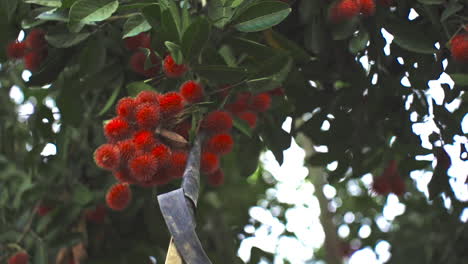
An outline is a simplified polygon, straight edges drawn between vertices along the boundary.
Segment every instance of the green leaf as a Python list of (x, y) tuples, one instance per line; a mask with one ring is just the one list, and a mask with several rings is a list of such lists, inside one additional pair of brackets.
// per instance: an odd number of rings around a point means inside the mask
[(426, 31), (426, 27), (422, 25), (416, 24), (413, 22), (402, 21), (395, 17), (388, 17), (384, 27), (394, 36), (394, 42), (401, 47), (407, 50), (418, 53), (428, 54), (432, 54), (438, 51), (434, 46), (436, 40), (431, 35), (429, 31)]
[(353, 35), (357, 28), (360, 22), (360, 21), (359, 17), (355, 17), (350, 20), (345, 22), (334, 25), (332, 31), (332, 35), (334, 40), (343, 40), (348, 38)]
[(87, 204), (92, 201), (94, 197), (94, 193), (88, 188), (82, 184), (75, 184), (73, 190), (74, 188), (73, 197), (73, 201), (78, 204), (82, 206), (86, 205)]
[(91, 34), (89, 33), (59, 33), (61, 34), (47, 35), (46, 36), (46, 40), (53, 46), (57, 48), (67, 48), (78, 44), (88, 38)]
[(172, 42), (166, 40), (165, 45), (170, 52), (176, 64), (182, 64), (184, 58), (180, 46)]
[(142, 9), (142, 13), (143, 15), (154, 30), (160, 27), (161, 23), (161, 12), (160, 8), (158, 4), (153, 4), (151, 5), (146, 7)]
[(457, 85), (464, 86), (468, 86), (468, 74), (460, 73), (455, 73), (453, 74), (449, 74), (452, 79), (455, 83)]
[(132, 82), (126, 86), (127, 91), (130, 96), (134, 96), (138, 95), (141, 91), (148, 90), (154, 91), (154, 88), (151, 86), (143, 82)]
[(70, 9), (69, 20), (69, 27), (72, 32), (76, 32), (80, 31), (85, 24), (92, 22), (97, 22), (102, 21), (108, 18), (118, 9), (119, 3), (117, 0), (80, 0), (75, 2)]
[(105, 66), (107, 54), (106, 49), (104, 42), (101, 38), (97, 37), (93, 37), (87, 42), (85, 46), (80, 53), (79, 60), (80, 74), (84, 76), (94, 74), (99, 72)]
[(252, 5), (245, 10), (239, 15), (234, 19), (234, 27), (238, 30), (242, 32), (255, 32), (264, 30), (272, 27), (278, 24), (282, 21), (288, 16), (291, 11), (291, 9), (288, 4), (282, 2), (276, 1), (264, 1)]
[(251, 136), (252, 138), (252, 130), (249, 125), (246, 121), (241, 119), (236, 116), (233, 119), (234, 122), (233, 123), (234, 127), (236, 128), (244, 134), (250, 138)]
[(65, 10), (56, 8), (56, 9), (49, 10), (38, 15), (36, 18), (42, 20), (51, 21), (55, 21), (68, 22), (68, 11), (66, 12)]
[(101, 116), (107, 112), (112, 106), (115, 102), (122, 86), (123, 82), (123, 78), (121, 75), (115, 82), (112, 86), (114, 86), (115, 87), (113, 92), (109, 98), (105, 105), (102, 109), (98, 114), (98, 116)]
[(36, 264), (48, 264), (48, 261), (47, 248), (45, 244), (42, 240), (38, 240), (34, 243), (36, 243), (36, 248), (34, 252), (34, 259), (33, 263)]
[(459, 11), (463, 9), (463, 5), (457, 2), (456, 0), (453, 0), (449, 2), (449, 3), (442, 13), (441, 16), (440, 21), (443, 22), (448, 18), (453, 15), (455, 14)]
[(349, 45), (349, 50), (352, 54), (356, 54), (361, 51), (365, 49), (369, 40), (369, 34), (368, 32), (364, 30), (361, 30), (350, 40)]
[(169, 10), (163, 10), (161, 14), (161, 25), (160, 30), (161, 38), (165, 40), (175, 42), (179, 42), (180, 40), (180, 36), (178, 32), (177, 26), (171, 13)]
[(223, 84), (230, 84), (235, 83), (240, 81), (246, 77), (247, 72), (246, 68), (230, 67), (222, 65), (197, 65), (193, 67), (195, 72), (201, 76), (211, 81), (217, 82)]
[(179, 8), (174, 0), (160, 0), (159, 3), (162, 11), (169, 10), (170, 13), (172, 18), (173, 23), (174, 23), (177, 30), (178, 35), (180, 36), (182, 32), (182, 29), (180, 12)]
[(187, 29), (184, 34), (182, 38), (182, 51), (184, 58), (188, 61), (199, 56), (203, 48), (209, 39), (210, 33), (210, 25), (208, 21), (204, 18), (200, 17), (191, 24)]
[(446, 1), (442, 0), (416, 0), (419, 2), (423, 4), (432, 5), (437, 5), (442, 4)]
[[(61, 7), (62, 5), (61, 0), (24, 0), (24, 2), (34, 4), (51, 7)], [(1, 0), (4, 1), (6, 0)]]
[(214, 26), (222, 29), (231, 21), (233, 14), (234, 16), (234, 11), (232, 7), (225, 5), (228, 3), (222, 3), (225, 1), (219, 0), (212, 0), (207, 2), (207, 14), (210, 20), (214, 22)]
[(146, 7), (154, 5), (158, 5), (159, 4), (151, 3), (133, 3), (131, 4), (123, 4), (119, 5), (117, 12), (123, 11), (127, 11), (135, 9), (142, 9)]
[(147, 21), (143, 15), (138, 14), (138, 15), (130, 17), (126, 22), (124, 25), (123, 30), (123, 38), (125, 38), (135, 36), (143, 32), (147, 31), (151, 29), (151, 26)]
[(8, 22), (9, 21), (12, 19), (15, 12), (18, 4), (17, 0), (4, 0), (0, 1), (0, 15), (2, 11), (6, 13), (5, 14)]

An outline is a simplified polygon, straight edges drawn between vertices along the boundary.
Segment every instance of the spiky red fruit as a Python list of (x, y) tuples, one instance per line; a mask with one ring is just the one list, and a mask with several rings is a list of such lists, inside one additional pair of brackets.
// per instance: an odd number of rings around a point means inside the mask
[(133, 141), (137, 149), (137, 150), (144, 151), (150, 151), (154, 146), (157, 143), (152, 132), (144, 130), (143, 131), (136, 132), (134, 136)]
[(231, 129), (233, 125), (233, 121), (231, 116), (228, 112), (222, 111), (213, 111), (208, 114), (204, 119), (201, 125), (202, 127), (203, 128), (209, 132), (214, 133), (227, 132)]
[(129, 123), (126, 120), (119, 117), (116, 117), (108, 122), (104, 127), (104, 132), (107, 138), (112, 141), (119, 140), (128, 137), (131, 131)]
[(282, 87), (278, 87), (274, 89), (267, 92), (272, 96), (284, 96), (285, 94), (285, 92), (283, 88)]
[(86, 212), (85, 216), (87, 220), (94, 223), (99, 224), (103, 223), (107, 215), (107, 211), (104, 205), (97, 205), (94, 209), (88, 210)]
[(45, 32), (41, 29), (33, 29), (27, 36), (25, 40), (25, 44), (28, 49), (33, 50), (35, 51), (44, 49), (47, 47), (47, 43), (45, 37)]
[(14, 41), (16, 42), (12, 42), (7, 45), (7, 55), (9, 58), (16, 59), (24, 58), (26, 50), (26, 46), (24, 42), (18, 42)]
[(122, 169), (113, 173), (113, 174), (116, 179), (120, 182), (132, 184), (138, 183), (137, 182), (132, 176), (129, 170), (130, 169), (124, 168)]
[(198, 83), (194, 81), (190, 80), (182, 84), (180, 88), (180, 92), (182, 96), (185, 100), (186, 101), (190, 103), (195, 103), (200, 101), (203, 99), (204, 93), (203, 87)]
[(171, 149), (165, 145), (163, 144), (157, 144), (152, 150), (152, 155), (156, 158), (162, 168), (169, 165), (171, 161)]
[(130, 59), (130, 65), (133, 71), (144, 76), (148, 78), (153, 77), (159, 72), (160, 68), (158, 57), (153, 53), (151, 53), (150, 58), (150, 60), (152, 65), (148, 68), (145, 69), (146, 55), (144, 52), (135, 52)]
[(136, 121), (138, 125), (142, 128), (150, 128), (148, 129), (155, 128), (159, 123), (160, 119), (160, 115), (159, 106), (155, 104), (147, 103), (143, 104), (142, 104), (137, 107), (135, 117), (136, 115)]
[(185, 73), (188, 69), (188, 67), (184, 64), (176, 64), (171, 55), (168, 55), (164, 58), (163, 69), (167, 77), (173, 78), (177, 78), (180, 77), (185, 74)]
[(391, 180), (387, 177), (377, 177), (379, 178), (375, 178), (373, 182), (372, 189), (373, 192), (379, 195), (385, 195), (389, 194), (392, 188), (390, 181)]
[(341, 0), (332, 7), (331, 6), (330, 13), (330, 20), (335, 23), (336, 23), (348, 20), (358, 15), (360, 11), (360, 6), (358, 1), (354, 0)]
[(20, 251), (22, 252), (18, 252), (11, 256), (8, 260), (8, 264), (27, 264), (29, 261), (29, 255), (24, 251)]
[(236, 114), (246, 111), (249, 106), (251, 103), (252, 98), (252, 94), (249, 92), (244, 92), (238, 94), (235, 101), (226, 107), (231, 113)]
[(117, 102), (116, 111), (117, 115), (128, 120), (132, 120), (134, 118), (135, 110), (137, 106), (137, 103), (135, 99), (130, 97), (125, 97), (121, 99), (120, 99), (118, 103)]
[(213, 173), (208, 175), (207, 180), (208, 180), (208, 184), (214, 187), (217, 187), (223, 184), (224, 182), (224, 174), (222, 170), (220, 168)]
[(375, 14), (375, 10), (376, 6), (375, 4), (375, 0), (360, 0), (361, 12), (364, 16), (371, 16)]
[(253, 113), (255, 112), (248, 111), (244, 111), (246, 112), (239, 113), (238, 116), (241, 119), (245, 121), (246, 121), (250, 128), (255, 128), (257, 123), (257, 114)]
[(205, 152), (201, 154), (200, 168), (201, 172), (205, 173), (206, 174), (210, 174), (216, 171), (219, 167), (219, 158), (216, 154), (209, 152)]
[(182, 111), (184, 107), (183, 100), (179, 93), (173, 92), (169, 92), (159, 97), (160, 109), (161, 112), (164, 118), (168, 118), (172, 117)]
[(406, 188), (405, 183), (403, 179), (400, 175), (396, 175), (392, 178), (391, 185), (391, 192), (398, 196), (399, 196), (403, 195), (406, 191)]
[(137, 50), (140, 48), (150, 48), (151, 40), (150, 35), (147, 33), (141, 33), (135, 36), (131, 37), (129, 37), (124, 39), (125, 45), (125, 46), (128, 50), (133, 51)]
[(38, 69), (45, 57), (46, 56), (44, 51), (33, 51), (26, 53), (24, 56), (24, 64), (25, 68), (31, 71), (35, 71)]
[(117, 147), (119, 150), (121, 162), (128, 162), (128, 160), (132, 159), (134, 156), (136, 152), (136, 148), (135, 144), (132, 139), (128, 139), (124, 140), (117, 142)]
[(116, 146), (109, 144), (105, 144), (98, 147), (94, 153), (94, 159), (97, 165), (102, 168), (110, 170), (116, 169), (119, 166), (120, 162), (120, 156), (118, 148)]
[(263, 112), (267, 111), (270, 108), (271, 104), (271, 96), (267, 93), (260, 93), (262, 94), (255, 95), (252, 100), (251, 106), (251, 110), (258, 112)]
[(453, 37), (450, 43), (451, 45), (451, 53), (453, 58), (458, 61), (463, 62), (468, 62), (468, 33), (463, 33), (457, 35)]
[(131, 200), (132, 196), (131, 190), (129, 184), (125, 183), (118, 183), (114, 185), (108, 190), (108, 191), (106, 195), (106, 202), (109, 208), (110, 208), (117, 211), (121, 211), (125, 209), (129, 204)]
[(172, 154), (171, 158), (171, 162), (169, 172), (170, 173), (172, 178), (181, 178), (185, 169), (186, 163), (187, 163), (188, 155), (186, 152), (182, 151), (174, 151)]
[(221, 133), (221, 134), (214, 135), (214, 136), (208, 139), (205, 146), (207, 150), (213, 153), (221, 155), (226, 154), (232, 151), (233, 146), (234, 142), (232, 136), (229, 134), (225, 133)]
[(158, 166), (158, 162), (156, 158), (152, 155), (150, 154), (144, 154), (139, 156), (138, 156), (131, 160), (129, 164), (129, 167), (131, 172), (134, 176), (136, 178), (141, 181), (146, 181), (150, 179), (157, 172)]
[(159, 95), (157, 92), (149, 90), (144, 90), (146, 91), (142, 91), (137, 95), (136, 100), (136, 102), (139, 104), (149, 103), (158, 105), (159, 103)]
[(53, 208), (49, 206), (42, 204), (40, 204), (37, 209), (37, 214), (40, 216), (44, 216), (48, 214)]

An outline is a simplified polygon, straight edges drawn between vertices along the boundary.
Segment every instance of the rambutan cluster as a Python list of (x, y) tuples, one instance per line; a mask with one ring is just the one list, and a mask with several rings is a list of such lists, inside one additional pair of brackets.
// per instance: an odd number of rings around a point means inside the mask
[(388, 195), (389, 193), (393, 193), (398, 196), (403, 195), (406, 190), (405, 182), (401, 176), (398, 172), (398, 165), (395, 160), (391, 160), (388, 164), (381, 176), (375, 178), (372, 187), (372, 191), (379, 195)]
[(457, 61), (464, 63), (468, 63), (468, 32), (464, 32), (456, 35), (451, 39), (450, 44), (450, 50), (453, 58)]
[(257, 124), (258, 114), (267, 111), (271, 106), (271, 96), (269, 92), (260, 93), (255, 95), (249, 92), (243, 92), (238, 94), (234, 101), (226, 106), (226, 109), (234, 115), (243, 120), (246, 121), (250, 128), (255, 128)]
[(139, 49), (151, 49), (151, 39), (149, 33), (140, 33), (138, 35), (124, 39), (125, 47), (129, 50), (134, 52), (130, 59), (129, 63), (133, 71), (143, 76), (148, 78), (153, 77), (160, 71), (160, 60), (152, 51), (149, 58), (151, 63), (150, 67), (145, 67), (145, 64), (147, 57), (146, 53)]
[(334, 23), (338, 23), (349, 20), (361, 14), (364, 16), (371, 16), (375, 14), (376, 5), (374, 0), (339, 0), (333, 4), (330, 9), (329, 16), (330, 20)]
[(36, 71), (47, 56), (48, 52), (47, 45), (45, 38), (45, 32), (41, 29), (34, 29), (27, 35), (26, 39), (22, 42), (15, 41), (8, 44), (7, 47), (7, 56), (12, 59), (23, 59), (25, 68), (31, 71)]
[(8, 260), (8, 264), (27, 264), (29, 261), (29, 255), (24, 251), (20, 251), (11, 256)]

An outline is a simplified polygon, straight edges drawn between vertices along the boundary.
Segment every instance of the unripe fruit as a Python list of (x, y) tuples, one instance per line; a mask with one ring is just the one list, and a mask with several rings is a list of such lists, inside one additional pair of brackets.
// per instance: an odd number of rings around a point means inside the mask
[(160, 70), (159, 61), (157, 56), (153, 53), (150, 54), (150, 60), (152, 64), (152, 66), (148, 68), (145, 69), (146, 55), (144, 52), (135, 52), (130, 59), (130, 65), (133, 71), (142, 75), (148, 78), (156, 76), (156, 75)]
[(131, 130), (130, 127), (129, 123), (124, 119), (117, 117), (108, 122), (104, 127), (104, 132), (106, 136), (110, 141), (114, 141), (118, 140), (123, 139), (129, 136)]
[(360, 11), (360, 6), (357, 0), (341, 0), (333, 6), (330, 10), (330, 20), (335, 23), (337, 23), (348, 20), (358, 15)]
[(19, 59), (24, 57), (26, 52), (26, 46), (24, 42), (18, 42), (14, 41), (16, 42), (12, 42), (7, 45), (7, 57), (10, 58), (15, 59)]
[(145, 154), (138, 156), (131, 160), (129, 164), (129, 167), (132, 174), (135, 178), (141, 181), (147, 181), (157, 172), (158, 168), (158, 162), (155, 157), (151, 154)]
[(160, 109), (161, 112), (164, 118), (170, 118), (182, 111), (184, 107), (183, 100), (179, 93), (173, 92), (169, 92), (159, 97)]
[(151, 40), (150, 35), (147, 33), (141, 33), (135, 36), (131, 37), (129, 37), (124, 39), (125, 45), (126, 48), (131, 51), (135, 51), (139, 49), (140, 48), (150, 48)]
[(144, 103), (146, 104), (142, 104), (137, 107), (135, 117), (136, 115), (136, 121), (138, 125), (142, 128), (146, 128), (150, 129), (154, 128), (159, 124), (160, 118), (160, 113), (158, 105), (149, 103)]
[(207, 150), (211, 152), (216, 154), (223, 155), (228, 153), (232, 151), (233, 146), (234, 142), (231, 135), (226, 133), (221, 133), (223, 134), (218, 134), (208, 139), (205, 146)]
[(105, 144), (98, 147), (94, 153), (94, 159), (96, 164), (100, 167), (104, 169), (111, 170), (116, 169), (120, 164), (120, 154), (118, 149), (116, 146), (109, 144)]
[(108, 190), (108, 191), (106, 195), (106, 202), (109, 208), (110, 208), (117, 211), (121, 211), (125, 209), (129, 204), (131, 200), (132, 196), (131, 190), (128, 183), (118, 183), (114, 185)]
[(458, 61), (461, 62), (467, 63), (468, 61), (468, 33), (462, 33), (455, 36), (454, 36), (450, 42), (451, 46), (451, 53), (453, 58)]
[(18, 252), (10, 257), (8, 260), (8, 264), (27, 264), (29, 261), (29, 255), (24, 251), (20, 251), (22, 252)]
[(246, 121), (250, 128), (252, 128), (252, 129), (256, 127), (257, 119), (257, 114), (253, 113), (255, 112), (248, 111), (246, 111), (239, 114), (238, 115), (239, 118), (245, 121)]
[(176, 64), (171, 55), (167, 55), (164, 60), (163, 67), (163, 69), (167, 77), (173, 78), (177, 78), (180, 77), (185, 74), (185, 73), (188, 69), (188, 67), (184, 64)]
[(230, 131), (233, 125), (233, 121), (231, 116), (228, 112), (222, 111), (213, 111), (208, 114), (204, 119), (201, 124), (202, 128), (209, 132), (214, 133), (222, 132), (226, 132)]
[(116, 107), (116, 112), (118, 116), (124, 118), (128, 120), (133, 120), (134, 118), (135, 110), (137, 106), (137, 103), (135, 99), (130, 97), (125, 97), (121, 99), (120, 99)]
[(204, 91), (202, 86), (198, 83), (194, 81), (188, 81), (184, 83), (183, 83), (180, 88), (180, 93), (185, 100), (189, 103), (196, 103), (202, 100), (204, 95)]
[(216, 154), (209, 152), (205, 152), (201, 154), (200, 168), (201, 172), (205, 173), (206, 174), (210, 174), (216, 171), (219, 167), (219, 158)]
[(224, 174), (222, 170), (220, 169), (219, 169), (214, 172), (215, 173), (210, 174), (207, 176), (208, 184), (214, 187), (217, 187), (223, 184), (224, 182)]
[(255, 95), (252, 100), (251, 106), (251, 110), (258, 112), (264, 112), (268, 110), (270, 108), (271, 104), (271, 98), (269, 94), (267, 93), (260, 93), (262, 94)]

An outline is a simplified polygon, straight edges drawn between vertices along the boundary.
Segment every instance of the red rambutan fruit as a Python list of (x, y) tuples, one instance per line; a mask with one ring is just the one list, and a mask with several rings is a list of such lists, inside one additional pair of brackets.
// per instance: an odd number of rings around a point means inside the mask
[(184, 107), (183, 100), (179, 93), (173, 92), (169, 92), (159, 97), (160, 109), (161, 112), (164, 118), (168, 118), (172, 117), (182, 111)]
[(285, 94), (284, 88), (280, 87), (278, 87), (272, 90), (268, 91), (268, 95), (269, 94), (272, 96), (284, 96)]
[(185, 73), (188, 69), (188, 67), (184, 64), (176, 64), (171, 55), (168, 55), (164, 58), (163, 69), (167, 77), (173, 78), (177, 78), (180, 77), (185, 74)]
[(361, 7), (360, 12), (365, 16), (371, 16), (375, 14), (376, 4), (375, 5), (375, 0), (360, 0), (360, 5)]
[(104, 133), (108, 139), (108, 140), (113, 141), (124, 139), (130, 135), (131, 129), (129, 124), (125, 119), (118, 117), (116, 117), (108, 122), (104, 127)]
[(206, 149), (211, 152), (219, 155), (223, 155), (228, 153), (232, 151), (233, 146), (234, 142), (232, 136), (226, 133), (223, 133), (215, 135), (208, 139), (205, 145)]
[(137, 50), (140, 48), (150, 48), (151, 40), (150, 35), (147, 33), (141, 33), (135, 36), (131, 37), (129, 37), (124, 39), (125, 45), (125, 46), (128, 50), (133, 51)]
[(34, 71), (38, 70), (41, 64), (45, 57), (45, 56), (43, 51), (33, 51), (26, 53), (24, 56), (24, 66), (27, 70)]
[(403, 179), (400, 175), (397, 175), (393, 177), (391, 183), (391, 192), (398, 196), (400, 196), (404, 194), (406, 190), (406, 188), (405, 183)]
[(142, 104), (137, 107), (135, 117), (136, 115), (136, 121), (140, 128), (147, 128), (151, 129), (156, 127), (159, 124), (160, 116), (159, 106), (155, 104), (147, 103), (143, 104)]
[(452, 57), (456, 60), (460, 62), (468, 62), (468, 33), (464, 33), (456, 35), (452, 38), (450, 42), (451, 46), (451, 51)]
[(204, 119), (201, 124), (202, 128), (203, 128), (209, 132), (214, 133), (223, 132), (227, 132), (232, 129), (233, 123), (232, 117), (231, 116), (228, 112), (222, 111), (213, 111), (208, 114)]
[(24, 251), (20, 251), (22, 252), (18, 252), (11, 256), (8, 260), (8, 264), (27, 264), (29, 261), (29, 255)]
[(145, 69), (146, 54), (143, 52), (137, 52), (132, 55), (130, 59), (130, 63), (131, 69), (135, 72), (148, 78), (153, 77), (159, 72), (160, 68), (158, 57), (153, 53), (151, 53), (150, 58), (152, 64), (151, 67)]
[(139, 93), (136, 98), (136, 102), (139, 104), (149, 103), (158, 105), (159, 103), (159, 95), (157, 92), (149, 90), (144, 90)]
[(36, 51), (41, 50), (47, 47), (47, 43), (45, 37), (45, 32), (41, 29), (33, 29), (27, 36), (24, 42), (25, 42), (26, 47), (31, 50)]
[(86, 219), (89, 221), (94, 223), (99, 224), (103, 223), (107, 215), (107, 211), (104, 205), (98, 205), (93, 209), (87, 210), (85, 214)]
[(330, 10), (330, 19), (332, 22), (337, 23), (344, 21), (349, 20), (359, 14), (361, 8), (358, 1), (354, 0), (341, 0), (335, 4)]
[(390, 160), (387, 165), (383, 172), (381, 177), (393, 177), (397, 175), (398, 175), (398, 165), (396, 160)]
[(50, 211), (52, 211), (53, 208), (49, 206), (42, 204), (40, 204), (37, 209), (37, 214), (42, 217), (43, 216), (47, 215)]
[(23, 58), (25, 56), (26, 50), (26, 46), (24, 42), (20, 42), (14, 41), (16, 42), (12, 42), (7, 45), (7, 54), (8, 58), (17, 59)]
[(109, 144), (103, 144), (95, 150), (94, 155), (94, 159), (96, 164), (100, 167), (104, 169), (111, 170), (116, 169), (120, 164), (120, 155), (119, 150), (116, 146)]
[(244, 92), (238, 94), (235, 101), (232, 103), (226, 106), (226, 107), (231, 113), (236, 114), (246, 111), (249, 106), (251, 103), (252, 98), (252, 94), (249, 92)]
[(216, 171), (219, 167), (219, 158), (216, 154), (209, 152), (203, 152), (201, 156), (200, 167), (201, 172), (202, 172), (206, 174), (210, 174)]
[(208, 184), (214, 187), (217, 187), (223, 184), (224, 182), (224, 174), (222, 170), (220, 169), (219, 169), (212, 173), (207, 176), (207, 180)]
[(187, 141), (189, 138), (189, 134), (190, 130), (192, 127), (192, 122), (187, 119), (177, 124), (173, 129), (174, 132), (180, 135), (186, 139)]
[(188, 153), (184, 151), (173, 151), (172, 154), (171, 159), (171, 163), (169, 167), (169, 173), (171, 174), (171, 178), (181, 178), (183, 175), (186, 165), (188, 158)]
[(132, 196), (131, 190), (129, 184), (125, 183), (118, 183), (114, 185), (108, 190), (108, 191), (106, 195), (106, 202), (109, 208), (110, 208), (117, 211), (121, 211), (125, 209), (129, 204), (131, 200)]
[(251, 109), (252, 110), (256, 112), (264, 112), (268, 110), (271, 106), (271, 96), (267, 93), (260, 93), (262, 94), (258, 94), (253, 97), (252, 102), (250, 107)]
[(157, 142), (156, 141), (152, 132), (145, 130), (135, 133), (133, 140), (137, 150), (144, 151), (151, 151), (151, 150)]
[(160, 167), (164, 167), (168, 166), (171, 162), (171, 149), (167, 146), (163, 144), (158, 144), (153, 148), (151, 152), (152, 154), (157, 160), (160, 166)]
[(137, 103), (135, 99), (130, 97), (125, 97), (121, 99), (117, 102), (116, 108), (116, 112), (118, 116), (124, 118), (128, 120), (133, 120), (134, 118), (135, 110), (137, 106)]
[(257, 123), (257, 114), (253, 112), (249, 111), (244, 111), (246, 112), (239, 113), (237, 116), (241, 119), (245, 121), (246, 121), (250, 128), (255, 128)]
[(200, 102), (203, 98), (204, 94), (204, 90), (202, 86), (198, 83), (192, 80), (191, 80), (182, 84), (180, 88), (180, 93), (185, 100), (189, 103), (195, 103)]
[(379, 178), (375, 178), (372, 185), (372, 191), (377, 194), (380, 195), (385, 195), (389, 194), (392, 188), (390, 181), (390, 178), (386, 177), (377, 177)]
[(136, 157), (130, 161), (129, 166), (132, 175), (140, 181), (146, 181), (150, 180), (153, 175), (157, 172), (158, 168), (158, 162), (154, 156), (150, 154), (144, 154)]
[(134, 157), (134, 156), (136, 152), (136, 147), (134, 141), (133, 143), (133, 139), (128, 139), (124, 140), (117, 142), (117, 147), (119, 150), (121, 162), (127, 162)]

